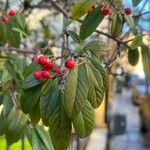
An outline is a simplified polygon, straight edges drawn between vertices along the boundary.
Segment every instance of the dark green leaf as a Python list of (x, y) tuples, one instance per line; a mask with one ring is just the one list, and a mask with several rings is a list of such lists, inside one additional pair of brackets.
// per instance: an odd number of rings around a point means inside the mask
[(132, 66), (136, 66), (138, 64), (139, 60), (139, 55), (140, 57), (139, 50), (137, 49), (129, 49), (128, 54), (128, 61)]
[(34, 76), (32, 74), (30, 75), (22, 82), (22, 87), (21, 85), (22, 89), (26, 90), (34, 87), (42, 83), (44, 81), (42, 80), (36, 80)]
[(80, 0), (80, 2), (76, 3), (72, 8), (71, 13), (72, 11), (72, 18), (77, 19), (78, 19), (82, 16), (87, 13), (91, 6), (96, 3), (96, 0)]
[(112, 22), (111, 29), (111, 33), (113, 37), (117, 37), (122, 33), (123, 23), (123, 19), (122, 15), (120, 15), (116, 13), (112, 15)]
[(109, 49), (108, 45), (104, 42), (100, 40), (93, 40), (91, 41), (84, 46), (82, 52), (82, 53), (85, 52), (89, 51), (92, 53), (90, 54), (100, 59), (101, 57), (102, 59), (102, 57)]
[(135, 37), (132, 42), (130, 46), (131, 49), (135, 49), (142, 45), (143, 41), (143, 36), (139, 35)]
[(33, 73), (37, 71), (41, 70), (42, 66), (41, 68), (41, 64), (40, 66), (37, 61), (32, 62), (25, 70), (24, 73), (23, 73), (25, 78), (32, 74)]
[(80, 30), (80, 38), (83, 40), (87, 38), (87, 37), (91, 35), (101, 22), (102, 21), (104, 17), (101, 12), (100, 9), (100, 7), (97, 7), (97, 8), (92, 11), (92, 12), (87, 15), (82, 24)]
[(74, 117), (73, 120), (73, 125), (76, 132), (79, 136), (79, 137), (83, 138), (89, 136), (92, 131), (94, 124), (94, 110), (90, 103), (87, 100), (85, 104), (86, 105), (84, 105), (79, 114)]
[(8, 38), (7, 40), (8, 37), (7, 36), (7, 29), (4, 23), (0, 21), (0, 43), (4, 44), (7, 43)]
[(71, 131), (72, 127), (71, 126), (71, 122), (65, 113), (63, 105), (63, 94), (61, 90), (60, 90), (58, 94), (59, 95), (58, 99), (51, 99), (52, 102), (53, 100), (53, 104), (58, 103), (52, 107), (51, 108), (51, 113), (49, 117), (49, 130), (52, 142), (55, 150), (66, 150), (69, 145), (71, 136)]
[(21, 108), (24, 113), (29, 113), (32, 109), (33, 111), (33, 109), (37, 103), (38, 103), (40, 99), (41, 85), (37, 86), (28, 90), (22, 91), (20, 99), (20, 104)]
[(40, 116), (41, 118), (40, 114), (39, 103), (37, 103), (30, 112), (29, 115), (31, 121), (33, 125), (39, 124), (38, 123), (40, 120)]
[(132, 0), (132, 3), (135, 8), (141, 1), (142, 0)]
[(108, 82), (109, 78), (108, 80), (108, 75), (105, 69), (101, 66), (100, 62), (99, 62), (96, 60), (92, 58), (88, 58), (91, 62), (93, 66), (97, 69), (102, 76), (103, 82), (103, 83), (105, 90), (108, 88), (108, 84), (110, 84)]
[(46, 84), (43, 87), (41, 95), (40, 103), (40, 107), (41, 117), (45, 120), (49, 120), (50, 114), (52, 114), (54, 109), (57, 105), (58, 102), (56, 101), (58, 101), (59, 93), (58, 85), (56, 81), (48, 80)]
[(15, 23), (13, 19), (11, 19), (7, 25), (8, 35), (8, 40), (9, 44), (15, 47), (19, 47), (19, 46), (21, 42), (21, 38), (20, 33), (17, 32), (11, 29), (14, 27), (16, 27), (16, 21)]
[(84, 65), (79, 65), (79, 66), (72, 70), (71, 70), (67, 76), (65, 84), (65, 95), (64, 104), (65, 110), (69, 118), (72, 118), (79, 113), (81, 109), (84, 105), (86, 101), (88, 92), (88, 90), (87, 75), (86, 70)]
[(149, 81), (150, 81), (150, 48), (146, 45), (143, 44), (141, 47), (142, 62), (143, 67), (146, 79)]
[(15, 108), (13, 108), (9, 114), (9, 115), (7, 119), (8, 127), (6, 135), (7, 143), (10, 145), (16, 142), (20, 139), (22, 134), (23, 134), (24, 128), (26, 127), (27, 123), (27, 118), (23, 112), (19, 110), (18, 110)]
[(94, 108), (98, 108), (100, 105), (104, 97), (104, 89), (103, 80), (101, 75), (99, 71), (89, 62), (87, 62), (86, 66), (88, 78), (88, 82), (90, 86), (89, 85), (88, 98), (87, 98), (88, 100)]
[(48, 134), (47, 133), (42, 127), (36, 126), (37, 127), (29, 128), (30, 127), (26, 128), (26, 134), (29, 141), (31, 145), (33, 150), (53, 150), (53, 147), (51, 143), (51, 140)]
[(81, 43), (81, 39), (80, 38), (76, 33), (76, 32), (69, 30), (67, 32), (71, 37), (74, 41), (74, 42), (79, 43)]

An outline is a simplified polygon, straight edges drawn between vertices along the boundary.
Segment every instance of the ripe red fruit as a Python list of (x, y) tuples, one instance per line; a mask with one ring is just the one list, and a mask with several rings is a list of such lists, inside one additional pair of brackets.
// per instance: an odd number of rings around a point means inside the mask
[(126, 15), (130, 15), (132, 13), (132, 9), (128, 7), (124, 9)]
[(38, 80), (40, 80), (42, 77), (42, 72), (40, 71), (38, 71), (34, 73), (34, 77)]
[(109, 15), (111, 13), (111, 9), (107, 7), (106, 7), (102, 9), (102, 14), (105, 16)]
[(47, 63), (47, 58), (44, 56), (40, 56), (38, 59), (38, 63), (41, 65), (46, 65)]
[(69, 69), (71, 69), (75, 68), (76, 65), (74, 60), (72, 59), (67, 59), (65, 63), (65, 67)]
[(34, 55), (33, 57), (32, 55), (32, 62), (35, 61), (39, 60), (38, 59), (38, 56)]
[(42, 73), (42, 77), (45, 79), (51, 78), (51, 76), (49, 72), (47, 71), (43, 71)]
[(53, 61), (48, 61), (46, 65), (47, 68), (52, 69), (54, 68), (55, 62)]
[(61, 74), (62, 73), (62, 69), (60, 68), (57, 68), (53, 69), (53, 72), (57, 74)]
[(10, 10), (8, 13), (9, 16), (15, 16), (16, 15), (16, 11), (14, 10)]
[(47, 68), (49, 67), (44, 66), (43, 69), (43, 71), (50, 71), (52, 69)]
[(1, 20), (3, 21), (1, 22), (8, 23), (9, 22), (9, 18), (7, 16), (3, 16)]

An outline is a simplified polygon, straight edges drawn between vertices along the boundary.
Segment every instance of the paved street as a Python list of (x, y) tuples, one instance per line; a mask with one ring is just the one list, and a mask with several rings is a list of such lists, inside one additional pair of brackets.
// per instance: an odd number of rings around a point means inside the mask
[(124, 90), (122, 94), (120, 95), (116, 95), (114, 98), (114, 100), (112, 106), (112, 111), (115, 115), (115, 113), (123, 114), (126, 116), (127, 122), (127, 127), (126, 134), (122, 135), (116, 136), (110, 141), (110, 150), (150, 150), (150, 136), (148, 135), (141, 135), (139, 129), (140, 131), (140, 119), (138, 113), (138, 107), (134, 106), (131, 101), (131, 97), (130, 99), (131, 94), (130, 91)]

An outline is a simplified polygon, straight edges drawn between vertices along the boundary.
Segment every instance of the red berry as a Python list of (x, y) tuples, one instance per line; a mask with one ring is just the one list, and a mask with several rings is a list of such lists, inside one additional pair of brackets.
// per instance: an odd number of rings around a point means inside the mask
[(38, 63), (41, 65), (46, 65), (47, 64), (47, 60), (45, 56), (40, 56), (38, 59)]
[(55, 62), (53, 61), (48, 61), (46, 65), (47, 68), (52, 69), (54, 68)]
[(51, 76), (49, 72), (47, 71), (43, 71), (42, 73), (42, 77), (45, 79), (51, 78)]
[(7, 23), (9, 22), (9, 18), (7, 16), (3, 16), (2, 18), (2, 22)]
[(132, 9), (128, 7), (124, 9), (126, 15), (130, 15), (132, 13)]
[(16, 15), (16, 11), (14, 10), (10, 10), (8, 13), (9, 16), (15, 16)]
[(42, 72), (40, 71), (38, 71), (34, 73), (34, 77), (38, 80), (40, 80), (42, 77)]
[(111, 13), (111, 9), (107, 7), (106, 7), (102, 9), (102, 14), (105, 16), (109, 15)]
[(43, 69), (43, 71), (50, 71), (52, 69), (47, 68), (49, 67), (44, 66)]
[(62, 72), (61, 68), (56, 68), (52, 70), (54, 71), (53, 72), (57, 74), (61, 74)]
[(38, 59), (38, 56), (34, 55), (33, 57), (32, 55), (32, 62), (35, 61), (39, 60)]
[(74, 60), (72, 59), (67, 59), (65, 65), (66, 68), (71, 69), (75, 68), (76, 65)]

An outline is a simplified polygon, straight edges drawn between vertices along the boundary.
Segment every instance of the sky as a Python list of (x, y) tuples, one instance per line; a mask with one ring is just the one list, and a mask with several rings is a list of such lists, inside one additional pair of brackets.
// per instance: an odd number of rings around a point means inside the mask
[[(142, 12), (143, 13), (149, 11), (150, 11), (150, 0), (141, 0), (141, 2), (137, 7), (133, 7), (132, 4), (132, 0), (124, 0), (124, 5), (125, 3), (126, 7), (132, 7), (133, 8), (133, 12), (136, 12), (137, 10), (140, 11), (141, 11), (141, 10), (144, 4), (144, 8)], [(144, 19), (148, 19), (149, 21), (145, 21), (141, 19), (139, 22), (139, 25), (144, 29), (148, 31), (150, 31), (150, 17), (150, 13), (148, 14), (143, 16), (142, 18)], [(145, 3), (146, 1), (146, 5)]]

